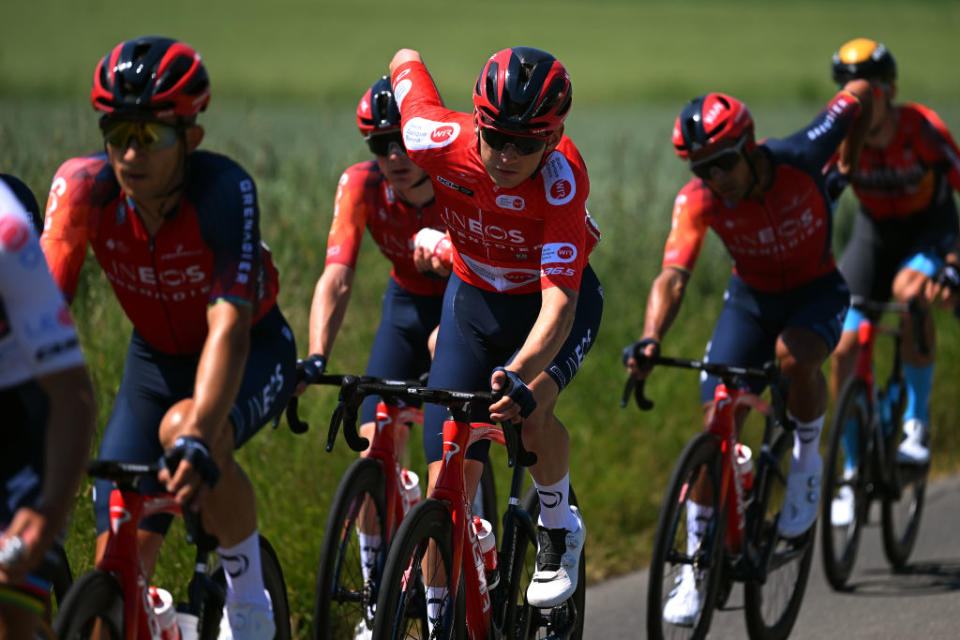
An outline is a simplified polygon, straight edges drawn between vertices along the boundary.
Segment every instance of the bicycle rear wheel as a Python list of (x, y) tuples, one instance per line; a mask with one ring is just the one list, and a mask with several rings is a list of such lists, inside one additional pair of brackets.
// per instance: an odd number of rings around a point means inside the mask
[(903, 464), (898, 466), (895, 472), (899, 477), (900, 492), (898, 498), (891, 495), (883, 498), (881, 511), (883, 547), (888, 560), (895, 569), (901, 569), (905, 566), (917, 539), (925, 495), (928, 465), (909, 465)]
[[(523, 509), (529, 515), (532, 527), (528, 528), (519, 522), (515, 522), (514, 543), (511, 558), (504, 561), (504, 566), (512, 568), (509, 580), (505, 585), (509, 590), (505, 595), (506, 608), (504, 629), (507, 638), (528, 640), (551, 638), (563, 638), (571, 640), (579, 640), (583, 634), (586, 580), (585, 575), (585, 546), (579, 559), (577, 588), (571, 598), (562, 604), (545, 611), (531, 606), (526, 601), (526, 592), (534, 572), (537, 552), (536, 529), (540, 508), (539, 497), (535, 488), (531, 486), (523, 500)], [(569, 503), (579, 507), (575, 491), (571, 485), (569, 492)]]
[(111, 574), (98, 570), (94, 570), (83, 575), (74, 583), (59, 607), (53, 626), (56, 637), (62, 640), (77, 640), (95, 637), (113, 640), (124, 640), (124, 619), (123, 594), (118, 582)]
[(765, 579), (749, 579), (744, 586), (744, 609), (749, 636), (754, 640), (778, 640), (787, 638), (796, 620), (802, 601), (812, 562), (815, 526), (798, 538), (784, 539), (777, 532), (777, 522), (786, 490), (786, 480), (791, 461), (793, 434), (781, 432), (774, 440), (771, 449), (774, 460), (762, 458), (758, 462), (758, 472), (754, 484), (757, 512), (762, 519), (751, 527), (759, 558), (768, 558)]
[[(663, 638), (704, 638), (709, 630), (720, 578), (724, 553), (725, 508), (721, 508), (721, 440), (711, 433), (700, 433), (688, 442), (675, 465), (659, 514), (649, 574), (647, 610), (647, 637), (656, 640)], [(671, 599), (680, 596), (682, 588), (689, 597), (689, 619), (669, 621), (664, 618), (665, 607)], [(706, 516), (700, 541), (695, 548), (688, 548), (688, 509), (695, 509)], [(699, 500), (709, 503), (691, 507), (695, 492)], [(701, 511), (705, 507), (712, 508), (712, 512)]]
[[(292, 636), (291, 631), (289, 606), (284, 578), (279, 560), (272, 546), (264, 536), (259, 535), (259, 547), (261, 559), (261, 570), (264, 586), (270, 597), (274, 620), (275, 628), (274, 640), (290, 640)], [(222, 564), (218, 560), (218, 565), (211, 577), (226, 589), (226, 581)]]
[[(360, 458), (353, 462), (344, 475), (338, 487), (329, 511), (321, 549), (317, 575), (313, 640), (353, 639), (357, 631), (372, 629), (374, 610), (387, 551), (385, 534), (386, 520), (385, 480), (382, 467), (378, 461), (367, 458)], [(375, 531), (380, 532), (382, 542), (374, 560), (369, 580), (365, 581), (363, 577), (358, 525), (362, 516), (368, 527), (375, 523)]]
[(389, 550), (379, 594), (372, 638), (388, 640), (414, 638), (446, 640), (465, 636), (465, 609), (464, 590), (462, 580), (455, 607), (448, 594), (445, 602), (439, 604), (439, 627), (433, 631), (427, 616), (427, 602), (424, 576), (440, 574), (450, 577), (453, 564), (452, 556), (453, 532), (450, 514), (444, 504), (434, 499), (426, 499), (414, 507), (404, 519)]
[[(831, 422), (827, 454), (824, 464), (823, 481), (821, 534), (823, 567), (828, 581), (834, 589), (844, 590), (855, 563), (861, 533), (867, 517), (868, 497), (866, 491), (866, 475), (870, 466), (867, 443), (872, 434), (869, 404), (869, 389), (862, 379), (854, 377), (846, 381)], [(850, 456), (858, 463), (848, 471)], [(852, 452), (846, 450), (854, 441), (857, 450)]]

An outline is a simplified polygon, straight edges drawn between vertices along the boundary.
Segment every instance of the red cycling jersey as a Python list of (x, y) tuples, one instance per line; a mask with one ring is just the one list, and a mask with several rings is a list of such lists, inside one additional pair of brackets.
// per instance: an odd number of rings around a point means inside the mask
[[(960, 152), (945, 125), (936, 113), (920, 104), (908, 103), (897, 107), (897, 130), (891, 142), (885, 148), (875, 148), (865, 145), (861, 153), (857, 169), (850, 181), (864, 211), (874, 219), (906, 218), (927, 209), (945, 204), (952, 197), (950, 186), (960, 193)], [(835, 157), (828, 169), (833, 170), (836, 161)]]
[(764, 141), (758, 147), (770, 157), (774, 174), (770, 187), (764, 192), (762, 202), (746, 199), (731, 205), (711, 191), (702, 179), (694, 178), (684, 186), (675, 200), (671, 232), (667, 240), (662, 263), (664, 267), (677, 267), (689, 272), (693, 269), (708, 228), (712, 228), (720, 237), (734, 261), (734, 272), (754, 289), (770, 292), (785, 291), (812, 281), (836, 268), (830, 244), (832, 204), (827, 194), (821, 169), (839, 145), (860, 112), (859, 99), (846, 92), (839, 92), (808, 127), (785, 139)]
[(373, 160), (351, 166), (341, 176), (336, 196), (333, 221), (329, 232), (326, 259), (326, 264), (336, 263), (355, 268), (364, 231), (367, 227), (381, 252), (393, 264), (391, 275), (403, 289), (418, 295), (442, 295), (447, 281), (428, 277), (417, 270), (413, 261), (414, 247), (412, 238), (421, 228), (428, 227), (443, 231), (445, 227), (435, 200), (420, 208), (401, 200)]
[(422, 63), (414, 61), (401, 65), (393, 75), (394, 94), (401, 112), (404, 142), (411, 159), (431, 175), (438, 204), (455, 249), (453, 263), (454, 272), (467, 283), (486, 290), (514, 294), (533, 293), (555, 285), (578, 291), (582, 272), (600, 234), (584, 206), (589, 192), (589, 181), (584, 163), (576, 147), (565, 136), (532, 178), (512, 189), (500, 188), (489, 177), (480, 158), (472, 115), (445, 109), (430, 75)]
[(223, 156), (206, 152), (193, 152), (189, 159), (189, 173), (179, 208), (167, 218), (152, 238), (127, 198), (122, 193), (104, 153), (66, 161), (58, 170), (50, 191), (41, 243), (55, 281), (69, 300), (74, 295), (89, 242), (120, 303), (138, 333), (154, 348), (169, 354), (195, 354), (201, 352), (207, 333), (206, 306), (222, 298), (253, 307), (255, 323), (274, 306), (279, 282), (268, 251), (260, 242), (258, 207), (254, 182), (242, 168)]

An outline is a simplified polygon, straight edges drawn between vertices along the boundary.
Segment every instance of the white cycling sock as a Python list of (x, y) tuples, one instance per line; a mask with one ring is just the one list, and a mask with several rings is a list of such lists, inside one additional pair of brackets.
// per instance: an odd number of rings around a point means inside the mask
[(262, 573), (258, 531), (255, 530), (249, 537), (231, 548), (218, 547), (217, 552), (224, 569), (227, 585), (226, 598), (227, 602), (257, 605), (265, 609), (271, 609), (270, 601), (264, 587)]
[(444, 612), (442, 608), (447, 601), (449, 590), (446, 586), (440, 587), (426, 586), (427, 610), (427, 616), (431, 629), (435, 626)]
[(534, 484), (538, 492), (540, 507), (539, 524), (549, 529), (557, 529), (561, 528), (574, 532), (579, 529), (579, 522), (570, 509), (568, 497), (569, 493), (569, 472), (559, 481), (550, 485), (542, 485), (534, 480)]
[(791, 469), (792, 471), (807, 472), (814, 471), (820, 465), (819, 444), (820, 437), (825, 417), (825, 414), (808, 422), (801, 421), (788, 411), (788, 417), (795, 422), (796, 426), (794, 437), (793, 459)]
[(358, 531), (358, 538), (360, 549), (360, 554), (362, 574), (364, 582), (368, 582), (375, 571), (381, 544), (381, 535), (367, 534)]

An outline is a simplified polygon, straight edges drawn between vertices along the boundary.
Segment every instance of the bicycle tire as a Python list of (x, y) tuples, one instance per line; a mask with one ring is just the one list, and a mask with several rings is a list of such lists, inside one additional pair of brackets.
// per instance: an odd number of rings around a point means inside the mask
[[(527, 604), (526, 591), (534, 573), (537, 550), (536, 540), (531, 538), (525, 527), (517, 523), (515, 532), (512, 559), (506, 563), (512, 570), (504, 600), (506, 608), (504, 628), (508, 638), (528, 640), (548, 638), (564, 638), (570, 640), (580, 640), (583, 634), (586, 584), (585, 569), (585, 545), (579, 560), (577, 589), (568, 601), (550, 610), (550, 616), (543, 616), (542, 611)], [(536, 529), (540, 508), (539, 497), (534, 486), (525, 494), (522, 504)], [(574, 488), (570, 486), (568, 499), (571, 506), (579, 506)]]
[[(840, 395), (830, 426), (827, 455), (824, 463), (821, 526), (821, 553), (825, 575), (831, 586), (837, 590), (845, 590), (854, 566), (859, 546), (860, 537), (867, 518), (868, 500), (866, 489), (870, 464), (867, 443), (871, 433), (871, 423), (869, 405), (869, 388), (861, 378), (853, 377), (846, 382)], [(851, 521), (847, 524), (836, 524), (833, 519), (832, 501), (843, 487), (849, 487), (853, 494), (854, 507)], [(858, 467), (853, 478), (845, 479), (843, 443), (844, 432), (850, 428), (857, 428)]]
[(98, 569), (84, 574), (75, 582), (60, 605), (53, 626), (56, 637), (62, 640), (77, 640), (89, 638), (94, 630), (95, 623), (99, 620), (100, 637), (106, 637), (112, 640), (121, 640), (125, 639), (123, 594), (119, 584), (113, 575)]
[[(756, 525), (755, 541), (761, 557), (769, 551), (772, 544), (771, 561), (765, 580), (750, 579), (744, 583), (744, 610), (749, 637), (753, 640), (782, 640), (788, 637), (794, 625), (801, 606), (812, 563), (816, 525), (798, 538), (787, 540), (781, 538), (775, 529), (786, 486), (786, 480), (794, 439), (792, 433), (781, 432), (773, 441), (771, 452), (779, 467), (773, 468), (773, 462), (764, 459), (758, 460), (758, 472), (754, 482), (754, 487), (760, 486), (760, 494), (754, 498), (760, 500), (758, 511), (764, 519)], [(773, 621), (768, 624), (765, 605), (775, 601), (772, 595), (778, 595), (786, 590), (779, 585), (789, 585), (789, 596), (777, 615), (771, 616)], [(786, 580), (780, 580), (785, 574), (779, 570), (796, 564), (796, 574)], [(773, 498), (776, 510), (769, 509)]]
[(465, 636), (465, 590), (461, 581), (456, 603), (451, 607), (447, 601), (443, 628), (432, 634), (427, 616), (423, 571), (424, 554), (429, 543), (434, 542), (436, 551), (435, 560), (442, 564), (443, 570), (449, 577), (453, 563), (453, 529), (450, 514), (445, 504), (435, 499), (426, 499), (415, 506), (404, 519), (389, 550), (377, 604), (373, 633), (375, 639), (411, 638), (415, 637), (441, 640), (460, 639)]
[[(356, 521), (362, 504), (369, 498), (381, 533), (386, 525), (385, 479), (381, 465), (376, 459), (360, 458), (352, 463), (345, 473), (334, 496), (327, 519), (318, 565), (314, 614), (314, 640), (352, 639), (358, 624), (362, 623), (371, 629), (373, 622), (372, 614), (378, 593), (380, 571), (369, 585), (365, 584), (362, 573), (359, 542), (357, 536)], [(384, 565), (387, 551), (385, 543), (381, 548), (376, 567), (381, 570)]]
[[(649, 572), (647, 612), (647, 637), (655, 640), (671, 637), (682, 637), (701, 640), (708, 632), (716, 600), (724, 555), (724, 541), (726, 509), (721, 507), (721, 440), (716, 435), (704, 432), (692, 437), (681, 453), (674, 467), (659, 514)], [(676, 555), (686, 556), (686, 511), (683, 507), (691, 496), (691, 486), (702, 478), (712, 484), (714, 514), (696, 555), (698, 580), (702, 587), (700, 610), (691, 626), (675, 625), (664, 620), (662, 613), (675, 584), (681, 580), (683, 569), (692, 563), (675, 561)], [(666, 582), (672, 584), (665, 590)]]
[[(277, 555), (269, 541), (263, 535), (259, 535), (259, 547), (261, 559), (261, 570), (264, 586), (270, 597), (274, 620), (275, 628), (274, 640), (291, 640), (290, 613), (285, 581), (280, 563)], [(212, 578), (225, 588), (226, 581), (222, 564), (218, 560)]]

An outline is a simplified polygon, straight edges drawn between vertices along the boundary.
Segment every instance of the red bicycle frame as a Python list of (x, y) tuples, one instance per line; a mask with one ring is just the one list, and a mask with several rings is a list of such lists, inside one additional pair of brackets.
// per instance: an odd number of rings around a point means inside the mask
[(124, 618), (125, 636), (127, 640), (147, 639), (159, 636), (160, 628), (149, 597), (147, 577), (140, 558), (137, 534), (139, 524), (143, 518), (159, 514), (181, 515), (181, 508), (171, 494), (143, 495), (135, 491), (115, 488), (111, 491), (109, 503), (110, 529), (105, 551), (95, 568), (113, 574), (119, 582), (124, 599)]
[(491, 628), (491, 600), (488, 592), (482, 552), (467, 511), (468, 504), (464, 479), (464, 461), (467, 448), (476, 441), (487, 439), (505, 446), (505, 437), (500, 427), (486, 423), (469, 423), (447, 418), (443, 426), (443, 463), (435, 487), (430, 497), (445, 503), (451, 515), (453, 526), (453, 541), (451, 574), (448, 578), (451, 602), (456, 602), (457, 593), (465, 552), (469, 550), (471, 563), (464, 576), (467, 632), (469, 640), (485, 640)]

